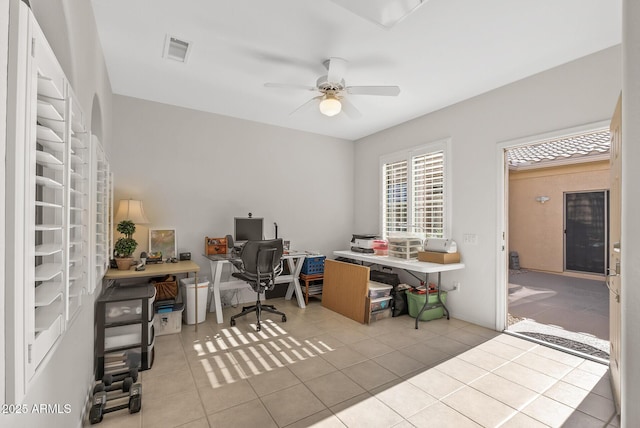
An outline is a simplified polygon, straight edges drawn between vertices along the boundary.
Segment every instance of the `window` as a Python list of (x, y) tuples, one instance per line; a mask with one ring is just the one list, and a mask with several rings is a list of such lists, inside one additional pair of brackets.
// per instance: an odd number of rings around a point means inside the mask
[(441, 238), (448, 236), (449, 219), (448, 198), (449, 189), (447, 175), (450, 174), (447, 165), (449, 140), (431, 144), (406, 151), (381, 157), (382, 193), (382, 229), (384, 238), (395, 233), (411, 232), (427, 237)]

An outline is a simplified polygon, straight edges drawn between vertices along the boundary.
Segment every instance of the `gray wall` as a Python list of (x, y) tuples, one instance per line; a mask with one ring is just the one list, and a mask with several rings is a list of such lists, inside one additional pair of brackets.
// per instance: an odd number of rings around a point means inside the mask
[[(497, 239), (499, 235), (496, 218), (498, 204), (497, 181), (501, 167), (497, 162), (497, 143), (604, 120), (611, 116), (621, 87), (621, 48), (614, 47), (503, 87), (365, 138), (356, 142), (355, 163), (355, 218), (357, 230), (380, 230), (379, 208), (380, 200), (379, 157), (384, 154), (450, 137), (452, 142), (452, 238), (457, 242), (466, 268), (461, 271), (444, 274), (445, 287), (451, 288), (453, 280), (461, 282), (461, 291), (449, 295), (448, 302), (454, 316), (490, 328), (496, 328), (497, 293), (496, 288)], [(464, 245), (462, 236), (469, 233), (478, 235), (478, 245)]]
[(349, 240), (353, 225), (353, 142), (138, 99), (114, 95), (114, 135), (111, 161), (115, 182), (115, 199), (142, 199), (150, 225), (138, 227), (135, 237), (139, 244), (138, 252), (148, 248), (148, 228), (169, 227), (177, 229), (178, 251), (190, 251), (205, 275), (210, 275), (209, 264), (203, 256), (205, 236), (220, 237), (233, 233), (233, 217), (246, 217), (250, 211), (256, 217), (264, 217), (264, 233), (267, 238), (274, 237), (274, 222), (278, 224), (279, 236), (290, 241), (293, 249), (312, 250), (328, 254), (335, 248), (343, 248)]

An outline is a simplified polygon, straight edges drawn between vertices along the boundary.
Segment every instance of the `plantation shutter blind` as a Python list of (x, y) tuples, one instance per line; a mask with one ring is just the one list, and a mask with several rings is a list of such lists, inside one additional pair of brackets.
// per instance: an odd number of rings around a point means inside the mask
[(412, 220), (417, 232), (425, 233), (427, 237), (442, 238), (444, 233), (444, 210), (445, 206), (444, 193), (444, 151), (439, 151), (412, 157)]
[(384, 176), (383, 180), (385, 203), (383, 203), (383, 209), (384, 235), (387, 236), (391, 232), (406, 231), (408, 222), (408, 200), (407, 196), (408, 184), (408, 164), (407, 160), (400, 161), (384, 164)]

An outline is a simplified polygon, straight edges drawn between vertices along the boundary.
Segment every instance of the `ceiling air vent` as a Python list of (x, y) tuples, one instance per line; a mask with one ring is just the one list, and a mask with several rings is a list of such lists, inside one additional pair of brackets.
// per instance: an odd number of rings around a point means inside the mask
[(167, 35), (165, 45), (163, 57), (170, 59), (181, 62), (186, 62), (190, 51), (191, 46), (190, 42), (179, 39), (173, 36)]

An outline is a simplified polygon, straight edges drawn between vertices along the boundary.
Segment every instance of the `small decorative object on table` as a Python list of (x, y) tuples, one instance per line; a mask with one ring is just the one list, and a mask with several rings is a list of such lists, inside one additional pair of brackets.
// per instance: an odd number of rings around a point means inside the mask
[(146, 262), (147, 264), (162, 263), (163, 263), (163, 256), (161, 252), (155, 252), (153, 253), (149, 253), (147, 257)]
[(226, 254), (228, 246), (227, 237), (221, 238), (213, 238), (205, 237), (205, 255), (220, 254)]

